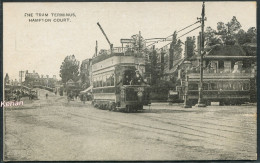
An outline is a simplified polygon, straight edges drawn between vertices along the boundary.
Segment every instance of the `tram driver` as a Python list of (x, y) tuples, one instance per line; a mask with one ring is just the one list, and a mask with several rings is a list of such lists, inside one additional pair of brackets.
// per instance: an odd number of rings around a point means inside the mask
[(135, 75), (134, 75), (132, 80), (130, 82), (131, 85), (140, 85), (144, 83), (147, 83), (145, 82), (144, 81), (138, 70), (136, 70), (135, 73)]

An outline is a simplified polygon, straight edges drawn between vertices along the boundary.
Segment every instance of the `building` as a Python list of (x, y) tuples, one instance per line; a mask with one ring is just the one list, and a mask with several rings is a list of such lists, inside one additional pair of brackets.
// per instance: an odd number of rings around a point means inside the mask
[[(252, 45), (248, 46), (247, 45), (241, 46), (236, 44), (234, 45), (221, 45), (213, 47), (203, 58), (203, 98), (204, 102), (208, 104), (211, 102), (219, 102), (222, 104), (239, 104), (245, 102), (255, 102), (256, 100), (256, 45)], [(181, 87), (183, 91), (184, 90), (188, 90), (188, 98), (193, 103), (191, 104), (196, 104), (199, 97), (198, 90), (200, 86), (200, 73), (199, 69), (196, 69), (197, 65), (193, 65), (191, 61), (191, 65), (187, 71), (188, 80), (188, 84), (182, 83)], [(182, 96), (186, 93), (182, 91)], [(197, 56), (197, 60), (201, 59)], [(188, 85), (188, 89), (184, 87)]]
[(35, 83), (39, 83), (40, 82), (40, 78), (39, 74), (35, 72), (35, 71), (34, 69), (32, 73), (28, 73), (30, 72), (27, 70), (25, 72), (25, 81), (22, 83), (25, 85), (31, 87), (35, 85)]
[(28, 70), (26, 70), (25, 77), (25, 82), (24, 80), (23, 84), (30, 87), (42, 86), (45, 87), (54, 88), (57, 82), (56, 74), (55, 76), (54, 74), (52, 78), (50, 78), (49, 75), (43, 76), (45, 75), (41, 75), (41, 78), (39, 74), (34, 71), (31, 73), (28, 72)]

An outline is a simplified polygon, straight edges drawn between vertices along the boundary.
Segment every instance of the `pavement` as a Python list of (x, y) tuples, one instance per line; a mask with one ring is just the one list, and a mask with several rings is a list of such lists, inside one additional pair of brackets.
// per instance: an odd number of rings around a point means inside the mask
[(75, 160), (79, 161), (90, 160), (190, 160), (255, 160), (257, 157), (257, 135), (256, 130), (257, 126), (256, 105), (232, 106), (210, 106), (203, 108), (196, 107), (188, 108), (184, 108), (179, 104), (168, 105), (165, 103), (154, 103), (150, 107), (146, 106), (143, 111), (135, 113), (112, 112), (105, 110), (96, 109), (88, 101), (84, 104), (78, 100), (72, 101), (68, 103), (66, 97), (49, 92), (49, 96), (47, 100), (45, 96), (47, 91), (39, 89), (40, 95), (38, 100), (32, 100), (24, 99), (24, 105), (17, 107), (9, 107), (5, 108), (4, 113), (5, 130), (4, 137), (4, 161), (61, 161), (66, 160), (70, 161)]

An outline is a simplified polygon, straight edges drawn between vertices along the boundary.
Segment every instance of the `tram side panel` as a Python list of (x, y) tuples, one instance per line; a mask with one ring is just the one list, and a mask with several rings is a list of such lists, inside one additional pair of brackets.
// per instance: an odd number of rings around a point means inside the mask
[[(250, 85), (250, 81), (249, 79), (237, 80), (230, 80), (226, 79), (228, 80), (223, 80), (219, 81), (215, 80), (209, 80), (204, 82), (203, 85), (203, 99), (209, 106), (211, 102), (220, 102), (221, 105), (237, 104), (241, 104), (250, 101), (250, 89), (249, 91)], [(188, 97), (189, 101), (193, 104), (196, 104), (198, 99), (199, 95), (198, 89), (199, 81), (193, 80), (195, 81), (190, 81), (188, 85)]]

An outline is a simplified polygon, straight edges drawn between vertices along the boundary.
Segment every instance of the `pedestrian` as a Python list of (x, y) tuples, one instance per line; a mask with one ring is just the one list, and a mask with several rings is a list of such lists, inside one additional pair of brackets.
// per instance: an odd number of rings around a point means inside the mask
[(85, 104), (86, 97), (84, 93), (82, 97), (83, 104)]
[(46, 93), (46, 99), (48, 99), (48, 93)]

